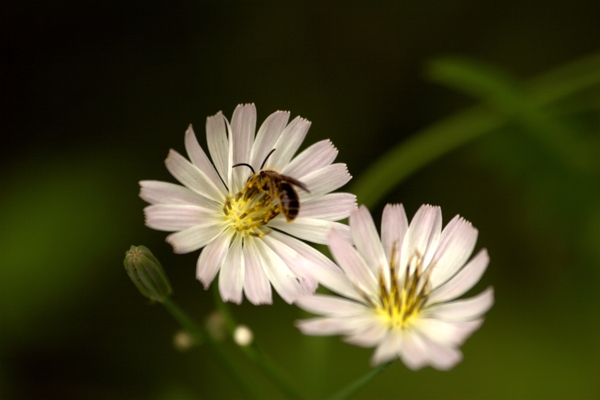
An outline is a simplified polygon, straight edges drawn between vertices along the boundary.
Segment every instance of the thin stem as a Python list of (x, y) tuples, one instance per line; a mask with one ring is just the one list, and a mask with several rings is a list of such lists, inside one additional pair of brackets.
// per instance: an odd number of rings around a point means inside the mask
[(336, 400), (345, 399), (370, 381), (386, 369), (393, 361), (385, 363), (372, 370), (364, 376), (351, 384), (331, 397), (332, 400)]
[[(254, 341), (247, 346), (239, 346), (246, 356), (255, 362), (271, 380), (288, 398), (295, 399), (299, 399), (304, 398), (298, 392), (280, 372), (280, 368), (263, 353)], [(213, 293), (214, 293), (215, 301), (217, 308), (225, 320), (225, 325), (232, 336), (238, 325), (229, 307), (220, 297), (216, 284)]]
[(235, 363), (223, 350), (219, 344), (171, 300), (168, 298), (161, 303), (167, 310), (179, 323), (185, 330), (193, 336), (197, 343), (202, 343), (206, 345), (232, 378), (245, 398), (258, 398), (252, 391), (236, 368)]
[[(508, 122), (510, 117), (481, 106), (476, 106), (451, 116), (422, 130), (403, 142), (397, 145), (381, 157), (354, 181), (349, 191), (356, 194), (359, 202), (371, 207), (377, 204), (394, 188), (408, 176), (423, 166), (473, 140), (498, 129)], [(594, 87), (600, 83), (600, 75), (598, 68), (600, 64), (600, 54), (595, 54), (557, 68), (527, 82), (523, 86), (534, 110), (570, 97), (574, 94)]]

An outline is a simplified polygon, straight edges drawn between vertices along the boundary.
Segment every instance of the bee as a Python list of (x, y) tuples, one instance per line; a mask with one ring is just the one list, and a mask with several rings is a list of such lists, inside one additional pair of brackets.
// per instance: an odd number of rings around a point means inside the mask
[(252, 177), (251, 175), (246, 184), (250, 187), (254, 187), (272, 199), (279, 201), (279, 209), (284, 215), (288, 223), (293, 222), (298, 215), (300, 209), (299, 194), (295, 187), (297, 187), (308, 193), (311, 193), (305, 184), (291, 177), (281, 174), (274, 170), (268, 169), (263, 169), (267, 160), (276, 149), (272, 149), (266, 156), (258, 172), (249, 164), (245, 163), (237, 163), (231, 167), (246, 166), (252, 171)]

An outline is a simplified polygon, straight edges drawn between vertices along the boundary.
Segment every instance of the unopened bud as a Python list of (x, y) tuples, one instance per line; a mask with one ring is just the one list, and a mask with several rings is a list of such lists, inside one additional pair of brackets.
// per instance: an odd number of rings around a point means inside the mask
[(251, 330), (247, 326), (243, 325), (240, 325), (235, 329), (233, 337), (236, 344), (243, 347), (247, 346), (252, 343), (253, 339), (253, 334)]
[(130, 250), (126, 252), (126, 256), (124, 260), (125, 269), (133, 282), (143, 295), (154, 301), (162, 302), (172, 291), (170, 284), (159, 261), (154, 256), (146, 246), (131, 246)]

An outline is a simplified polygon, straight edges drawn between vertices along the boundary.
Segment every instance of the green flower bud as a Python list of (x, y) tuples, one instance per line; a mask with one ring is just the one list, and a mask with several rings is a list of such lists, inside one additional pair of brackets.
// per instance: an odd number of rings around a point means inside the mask
[(143, 295), (154, 301), (162, 302), (172, 291), (169, 281), (160, 263), (147, 247), (143, 246), (131, 246), (130, 250), (126, 252), (124, 263), (125, 269), (133, 282)]

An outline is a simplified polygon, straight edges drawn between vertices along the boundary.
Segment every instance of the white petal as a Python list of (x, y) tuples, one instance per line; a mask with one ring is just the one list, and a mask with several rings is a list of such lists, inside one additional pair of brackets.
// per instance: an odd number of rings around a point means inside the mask
[(196, 276), (202, 283), (205, 289), (207, 289), (220, 269), (230, 245), (231, 239), (233, 237), (233, 233), (228, 230), (223, 232), (203, 249), (197, 262)]
[(265, 166), (280, 171), (287, 165), (300, 146), (306, 135), (311, 124), (310, 122), (300, 117), (296, 117), (282, 132), (274, 146), (276, 150), (270, 157)]
[(311, 193), (308, 193), (301, 191), (299, 193), (301, 202), (317, 198), (337, 189), (347, 183), (352, 178), (347, 169), (346, 164), (336, 163), (320, 169), (302, 177), (302, 182), (307, 186)]
[(392, 250), (396, 245), (396, 256), (399, 257), (402, 246), (408, 227), (408, 221), (403, 206), (400, 204), (387, 204), (383, 210), (382, 219), (381, 230), (382, 244), (384, 248), (387, 259), (391, 261)]
[(338, 153), (337, 149), (333, 145), (330, 140), (322, 140), (312, 145), (306, 149), (297, 156), (282, 170), (282, 174), (294, 177), (299, 179), (312, 172), (331, 164), (335, 159)]
[[(302, 288), (295, 275), (288, 267), (281, 258), (262, 241), (257, 239), (252, 242), (255, 244), (262, 262), (263, 268), (267, 277), (277, 292), (286, 302), (291, 303), (302, 294)], [(247, 238), (248, 241), (253, 238)]]
[(429, 303), (433, 304), (439, 302), (443, 302), (457, 298), (469, 290), (478, 282), (485, 271), (489, 262), (489, 258), (486, 250), (483, 249), (453, 277), (451, 278), (445, 283), (433, 290), (429, 298)]
[(415, 256), (419, 256), (422, 263), (420, 267), (425, 267), (429, 262), (433, 255), (433, 251), (436, 247), (441, 234), (442, 217), (440, 208), (427, 205), (422, 205), (413, 218), (409, 227), (402, 247), (400, 265), (404, 267), (409, 265)]
[(209, 221), (206, 223), (197, 225), (179, 232), (177, 232), (167, 236), (166, 241), (173, 246), (175, 253), (182, 254), (188, 253), (204, 247), (218, 236), (225, 228), (225, 224), (217, 224), (213, 221)]
[(220, 112), (215, 115), (207, 118), (206, 124), (207, 144), (213, 162), (219, 174), (227, 187), (230, 187), (230, 181), (229, 176), (232, 164), (230, 162), (229, 139), (227, 133), (228, 122), (221, 112)]
[(358, 289), (367, 294), (372, 294), (376, 293), (378, 285), (377, 278), (357, 251), (338, 231), (334, 229), (329, 233), (328, 238), (329, 248), (338, 265), (343, 269), (348, 278)]
[(280, 230), (298, 238), (315, 243), (322, 244), (327, 244), (327, 235), (333, 227), (338, 230), (345, 237), (349, 237), (349, 230), (348, 226), (335, 222), (312, 218), (303, 218), (297, 217), (292, 223), (288, 223), (284, 218), (276, 218), (269, 222), (268, 226)]
[(364, 330), (373, 325), (375, 321), (372, 314), (368, 315), (364, 313), (356, 316), (341, 318), (328, 317), (307, 319), (307, 320), (296, 321), (296, 325), (304, 334), (315, 335), (332, 335), (336, 334), (349, 335), (353, 335)]
[(309, 319), (301, 320), (295, 322), (296, 327), (304, 334), (308, 335), (323, 336), (336, 335), (345, 333), (345, 325), (343, 320), (336, 318), (313, 318)]
[(328, 258), (314, 248), (288, 235), (274, 231), (262, 239), (272, 247), (269, 241), (274, 239), (294, 249), (313, 265), (310, 270), (311, 274), (323, 285), (329, 289), (343, 296), (360, 301), (362, 298), (356, 291), (353, 285), (347, 278), (341, 269)]
[(469, 222), (457, 216), (443, 229), (440, 241), (434, 256), (430, 264), (429, 268), (433, 268), (431, 274), (431, 282), (434, 287), (444, 282), (458, 271), (463, 266), (470, 256), (476, 243), (478, 232)]
[(165, 205), (159, 204), (157, 205), (151, 205), (144, 208), (146, 220), (145, 222), (147, 226), (153, 229), (165, 231), (178, 231), (186, 229), (196, 225), (209, 223), (210, 222), (218, 224), (220, 222), (214, 218), (214, 211), (193, 205)]
[(369, 326), (364, 326), (365, 329), (344, 338), (344, 342), (351, 344), (362, 347), (373, 347), (380, 343), (384, 338), (389, 330), (382, 324), (378, 324), (376, 323)]
[(301, 203), (301, 205), (298, 217), (301, 218), (310, 218), (321, 219), (331, 221), (335, 221), (346, 218), (350, 215), (350, 212), (356, 208), (356, 197), (354, 194), (346, 193), (329, 193), (319, 198)]
[(242, 292), (244, 280), (244, 261), (240, 236), (238, 234), (233, 241), (222, 265), (219, 276), (219, 291), (224, 302), (225, 301), (230, 301), (239, 304), (242, 302)]
[[(254, 136), (256, 125), (256, 109), (253, 103), (244, 105), (238, 105), (234, 111), (231, 123), (233, 158), (233, 165), (240, 163), (250, 163), (250, 155), (254, 140)], [(235, 191), (244, 186), (248, 173), (241, 168), (235, 168), (232, 173), (233, 181), (232, 185)]]
[(251, 152), (250, 163), (257, 172), (260, 169), (268, 153), (274, 148), (274, 144), (285, 127), (288, 121), (290, 112), (278, 111), (269, 116), (263, 123), (259, 129)]
[(392, 360), (399, 357), (403, 347), (403, 338), (401, 332), (395, 331), (388, 331), (388, 335), (379, 345), (376, 349), (371, 359), (371, 365), (376, 366), (381, 364)]
[(467, 338), (476, 330), (480, 327), (484, 320), (479, 320), (455, 322), (444, 321), (432, 318), (423, 318), (415, 322), (416, 329), (429, 338), (439, 344), (448, 347), (454, 347), (462, 345)]
[(428, 364), (429, 360), (429, 354), (427, 342), (416, 332), (405, 331), (403, 335), (404, 341), (404, 345), (401, 356), (402, 360), (406, 366), (412, 370), (419, 370)]
[(428, 339), (427, 337), (423, 337), (426, 344), (430, 363), (433, 367), (439, 370), (448, 370), (452, 368), (462, 360), (462, 353), (456, 348), (445, 346)]
[(430, 311), (426, 309), (427, 315), (431, 314), (431, 317), (447, 321), (466, 321), (478, 318), (487, 312), (491, 308), (494, 303), (494, 297), (493, 288), (489, 287), (478, 295), (470, 298), (451, 302), (433, 306)]
[(390, 280), (389, 273), (389, 264), (387, 259), (376, 228), (372, 218), (367, 208), (362, 204), (357, 210), (353, 211), (349, 219), (351, 236), (356, 248), (372, 271), (374, 276), (379, 277), (380, 272), (384, 274), (385, 282), (389, 284)]
[(201, 170), (222, 193), (227, 193), (223, 183), (212, 164), (199, 144), (191, 124), (185, 134), (185, 145), (188, 156), (192, 163)]
[(170, 150), (169, 154), (165, 162), (167, 168), (172, 175), (180, 182), (192, 190), (216, 202), (223, 203), (225, 199), (224, 193), (219, 190), (202, 171), (195, 166), (174, 150)]
[(140, 195), (142, 199), (151, 204), (186, 204), (195, 205), (208, 208), (217, 204), (213, 201), (195, 192), (184, 186), (167, 182), (155, 181), (140, 181), (139, 183), (141, 188)]
[(272, 304), (271, 286), (263, 268), (260, 257), (256, 248), (252, 240), (251, 240), (244, 243), (243, 251), (245, 264), (245, 274), (244, 291), (248, 299), (251, 303), (256, 305), (263, 304)]
[(351, 317), (351, 316), (364, 313), (366, 309), (365, 305), (349, 300), (341, 298), (337, 296), (319, 294), (315, 294), (310, 296), (302, 296), (298, 298), (295, 304), (301, 308), (311, 313), (333, 317)]
[(303, 294), (310, 294), (314, 293), (318, 286), (318, 281), (311, 273), (311, 269), (315, 267), (315, 265), (294, 249), (279, 241), (272, 235), (268, 235), (262, 239), (264, 243), (279, 256), (288, 267), (293, 272), (301, 286)]

